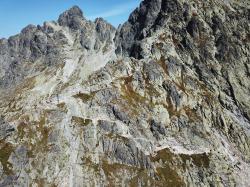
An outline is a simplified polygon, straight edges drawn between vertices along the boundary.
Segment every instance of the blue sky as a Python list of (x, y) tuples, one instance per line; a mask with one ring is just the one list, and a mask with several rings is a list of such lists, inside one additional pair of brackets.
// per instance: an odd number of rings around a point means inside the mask
[(75, 5), (79, 6), (82, 10), (85, 17), (92, 20), (97, 17), (102, 17), (107, 20), (115, 26), (117, 26), (121, 23), (125, 22), (128, 18), (129, 14), (139, 5), (141, 0), (0, 0), (0, 38), (7, 38), (20, 32), (22, 28), (23, 28), (29, 24), (39, 25), (38, 24), (42, 25), (44, 21), (57, 20), (58, 16), (64, 11)]

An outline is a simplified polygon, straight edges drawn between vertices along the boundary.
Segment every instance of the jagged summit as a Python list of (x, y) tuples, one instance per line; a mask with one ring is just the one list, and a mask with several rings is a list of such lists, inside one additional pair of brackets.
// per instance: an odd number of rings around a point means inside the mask
[(116, 30), (113, 26), (101, 18), (96, 19), (94, 22), (86, 20), (83, 16), (81, 9), (75, 5), (73, 7), (61, 14), (57, 22), (54, 21), (50, 22), (45, 22), (43, 26), (29, 25), (22, 30), (20, 34), (13, 36), (6, 40), (2, 40), (0, 44), (0, 48), (7, 48), (1, 52), (5, 53), (0, 60), (2, 60), (2, 67), (4, 67), (1, 72), (0, 88), (4, 88), (5, 89), (16, 85), (17, 84), (32, 72), (34, 73), (40, 70), (35, 67), (35, 69), (27, 68), (27, 62), (37, 63), (37, 62), (41, 63), (41, 67), (54, 66), (63, 63), (63, 56), (65, 56), (64, 47), (73, 43), (84, 51), (85, 50), (89, 51), (93, 50), (98, 51), (106, 44), (106, 51), (109, 51), (110, 45), (114, 45), (113, 40)]
[(68, 26), (73, 29), (80, 29), (78, 28), (82, 25), (81, 24), (85, 18), (84, 18), (82, 10), (77, 6), (73, 6), (73, 7), (63, 13), (59, 16), (58, 23), (62, 26)]
[(63, 13), (64, 15), (67, 14), (70, 16), (76, 16), (83, 17), (83, 13), (81, 9), (76, 5), (73, 6), (68, 10)]
[(22, 32), (20, 33), (24, 34), (28, 34), (30, 32), (34, 32), (37, 28), (38, 27), (32, 24), (30, 24), (28, 25), (20, 31)]
[(154, 187), (211, 186), (248, 186), (250, 175), (250, 67), (249, 62), (250, 50), (249, 19), (250, 13), (244, 1), (233, 1), (209, 0), (205, 1), (189, 0), (144, 0), (136, 10), (132, 12), (127, 22), (116, 29), (100, 17), (93, 22), (86, 20), (78, 7), (74, 7), (61, 15), (58, 21), (45, 22), (43, 26), (27, 26), (20, 34), (0, 41), (0, 186), (150, 186)]

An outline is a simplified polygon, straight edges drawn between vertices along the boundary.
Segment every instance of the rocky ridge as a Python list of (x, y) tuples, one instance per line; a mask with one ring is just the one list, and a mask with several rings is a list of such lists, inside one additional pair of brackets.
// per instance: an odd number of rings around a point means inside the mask
[(85, 19), (81, 10), (76, 6), (61, 14), (57, 22), (45, 22), (43, 26), (28, 25), (21, 33), (8, 39), (0, 39), (0, 155), (0, 186), (156, 186), (248, 186), (250, 167), (250, 102), (249, 98), (250, 90), (249, 80), (250, 72), (249, 52), (250, 44), (250, 11), (248, 2), (211, 0), (207, 1), (185, 0), (144, 0), (130, 16), (127, 22), (116, 29), (100, 17), (92, 22)]

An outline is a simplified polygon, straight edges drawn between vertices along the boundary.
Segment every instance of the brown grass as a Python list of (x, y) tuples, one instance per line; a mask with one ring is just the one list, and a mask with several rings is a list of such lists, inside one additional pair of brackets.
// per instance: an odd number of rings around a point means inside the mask
[(162, 68), (165, 73), (165, 75), (169, 75), (168, 71), (168, 67), (166, 63), (165, 64), (166, 61), (164, 56), (161, 56), (161, 57), (157, 62)]
[(185, 112), (189, 120), (189, 122), (193, 123), (192, 122), (202, 121), (202, 118), (197, 114), (195, 110), (190, 108), (186, 106), (184, 107), (183, 108), (183, 109)]
[(164, 33), (162, 34), (157, 38), (161, 41), (164, 42), (167, 42), (165, 41), (169, 38), (168, 37), (166, 33)]
[(150, 158), (154, 162), (158, 162), (158, 164), (161, 160), (163, 162), (162, 166), (158, 167), (157, 169), (157, 173), (159, 177), (163, 180), (165, 185), (168, 186), (185, 186), (185, 184), (181, 176), (176, 172), (180, 171), (184, 171), (188, 169), (187, 162), (191, 162), (195, 167), (209, 168), (209, 166), (210, 162), (209, 157), (206, 153), (189, 155), (185, 154), (176, 154), (172, 153), (169, 149), (165, 148), (167, 149), (160, 150), (157, 154), (156, 156)]
[(3, 141), (5, 140), (0, 140), (0, 161), (2, 165), (3, 169), (3, 172), (7, 175), (12, 175), (13, 173), (12, 168), (12, 164), (8, 161), (11, 154), (14, 150), (14, 146), (10, 143)]
[(181, 71), (181, 75), (180, 80), (181, 78), (180, 83), (175, 82), (175, 85), (184, 93), (188, 96), (188, 95), (185, 82), (185, 75), (182, 69)]
[(39, 121), (35, 121), (31, 122), (30, 121), (26, 122), (20, 122), (20, 123), (17, 127), (18, 132), (17, 139), (18, 137), (19, 141), (22, 141), (24, 145), (25, 145), (29, 148), (28, 153), (27, 153), (30, 158), (36, 156), (34, 155), (40, 152), (42, 153), (44, 152), (48, 152), (50, 149), (50, 145), (48, 144), (48, 140), (50, 133), (52, 129), (51, 127), (46, 126), (46, 115), (44, 114), (40, 119)]
[(77, 125), (81, 126), (85, 126), (89, 125), (92, 121), (91, 119), (85, 119), (80, 117), (72, 116), (71, 122)]
[(159, 151), (156, 156), (151, 158), (151, 160), (155, 162), (160, 162), (158, 161), (162, 160), (163, 164), (161, 167), (157, 167), (156, 172), (157, 170), (157, 174), (166, 186), (174, 186), (178, 187), (185, 186), (185, 184), (182, 179), (181, 176), (179, 176), (176, 170), (171, 164), (172, 163), (175, 161), (174, 158), (174, 154), (169, 151), (168, 149), (164, 149), (164, 150)]
[(66, 113), (67, 113), (68, 110), (66, 105), (63, 101), (62, 103), (57, 104), (58, 109), (59, 108)]
[(75, 95), (72, 97), (80, 99), (84, 102), (88, 102), (89, 101), (94, 97), (94, 93), (90, 94), (83, 93), (79, 93)]

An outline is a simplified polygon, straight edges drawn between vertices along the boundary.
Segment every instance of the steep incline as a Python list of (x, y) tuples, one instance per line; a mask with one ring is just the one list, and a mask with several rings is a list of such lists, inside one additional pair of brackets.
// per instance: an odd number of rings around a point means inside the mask
[(117, 29), (100, 18), (93, 22), (86, 20), (78, 7), (74, 7), (60, 15), (57, 22), (47, 22), (42, 26), (28, 26), (18, 35), (0, 41), (0, 186), (160, 186), (248, 186), (250, 174), (250, 56), (250, 11), (248, 2), (210, 0), (206, 1), (186, 0), (144, 0), (141, 4), (130, 16), (128, 21)]

